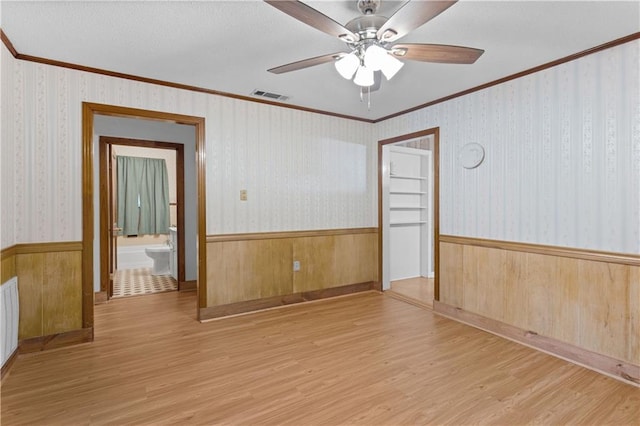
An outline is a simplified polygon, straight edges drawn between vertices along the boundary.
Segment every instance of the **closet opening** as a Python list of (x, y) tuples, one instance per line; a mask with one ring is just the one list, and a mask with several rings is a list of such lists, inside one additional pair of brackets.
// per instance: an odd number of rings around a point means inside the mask
[(434, 128), (380, 141), (379, 146), (379, 235), (380, 255), (379, 275), (381, 279), (381, 289), (393, 296), (421, 306), (433, 308), (433, 300), (439, 300), (438, 269), (438, 128)]

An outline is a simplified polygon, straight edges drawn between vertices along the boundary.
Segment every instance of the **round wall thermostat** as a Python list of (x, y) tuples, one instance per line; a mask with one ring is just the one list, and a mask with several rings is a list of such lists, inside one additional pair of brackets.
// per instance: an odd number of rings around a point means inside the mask
[(475, 143), (468, 143), (461, 148), (459, 155), (459, 161), (462, 166), (467, 169), (472, 169), (478, 167), (482, 163), (485, 154), (484, 149), (481, 144)]

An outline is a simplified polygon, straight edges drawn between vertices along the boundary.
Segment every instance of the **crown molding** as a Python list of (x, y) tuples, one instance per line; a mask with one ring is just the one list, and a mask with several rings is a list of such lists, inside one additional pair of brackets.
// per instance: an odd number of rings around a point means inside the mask
[(14, 58), (27, 61), (66, 68), (124, 79), (197, 92), (285, 108), (374, 124), (441, 103), (497, 85), (565, 63), (608, 49), (633, 41), (640, 38), (640, 31), (556, 60), (468, 89), (376, 119), (369, 119), (287, 104), (240, 95), (194, 86), (112, 71), (34, 56), (22, 54), (17, 51), (4, 31), (0, 27), (0, 38)]
[(81, 71), (118, 78), (179, 89), (197, 92), (257, 103), (302, 111), (368, 123), (373, 123), (374, 121), (369, 119), (299, 106), (286, 104), (278, 102), (253, 98), (248, 96), (240, 95), (194, 86), (162, 80), (150, 78), (129, 74), (97, 68), (46, 58), (23, 54), (17, 51), (4, 31), (0, 27), (0, 36), (3, 42), (15, 59), (70, 69)]
[(640, 38), (640, 31), (626, 36), (622, 37), (589, 49), (549, 62), (487, 83), (444, 97), (389, 115), (374, 120), (374, 124), (380, 122), (393, 118), (431, 106), (478, 91), (538, 72), (605, 50), (627, 43)]

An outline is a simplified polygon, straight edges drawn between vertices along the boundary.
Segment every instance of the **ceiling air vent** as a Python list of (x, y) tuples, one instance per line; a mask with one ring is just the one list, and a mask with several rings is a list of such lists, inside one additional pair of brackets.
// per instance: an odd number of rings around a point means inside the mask
[(290, 97), (288, 96), (272, 93), (261, 90), (260, 90), (255, 89), (251, 94), (254, 96), (258, 96), (266, 98), (273, 100), (282, 101), (287, 101)]

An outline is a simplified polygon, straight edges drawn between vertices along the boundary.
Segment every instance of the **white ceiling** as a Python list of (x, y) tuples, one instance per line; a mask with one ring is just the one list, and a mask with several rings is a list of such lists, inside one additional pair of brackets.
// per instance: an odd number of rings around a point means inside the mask
[[(409, 61), (391, 81), (383, 81), (382, 88), (371, 95), (371, 109), (360, 102), (359, 89), (351, 82), (340, 77), (331, 63), (279, 75), (268, 73), (267, 69), (299, 60), (345, 50), (344, 43), (302, 23), (261, 1), (111, 1), (105, 2), (83, 1), (58, 2), (10, 1), (2, 0), (0, 14), (1, 27), (19, 53), (246, 96), (258, 89), (290, 96), (289, 104), (368, 119), (376, 119), (558, 59), (640, 31), (640, 1), (490, 1), (463, 0), (399, 41), (459, 45), (485, 49), (484, 55), (473, 65), (448, 65)], [(355, 0), (341, 1), (310, 1), (306, 3), (342, 24), (359, 15)], [(389, 17), (403, 2), (384, 0), (379, 14)]]

